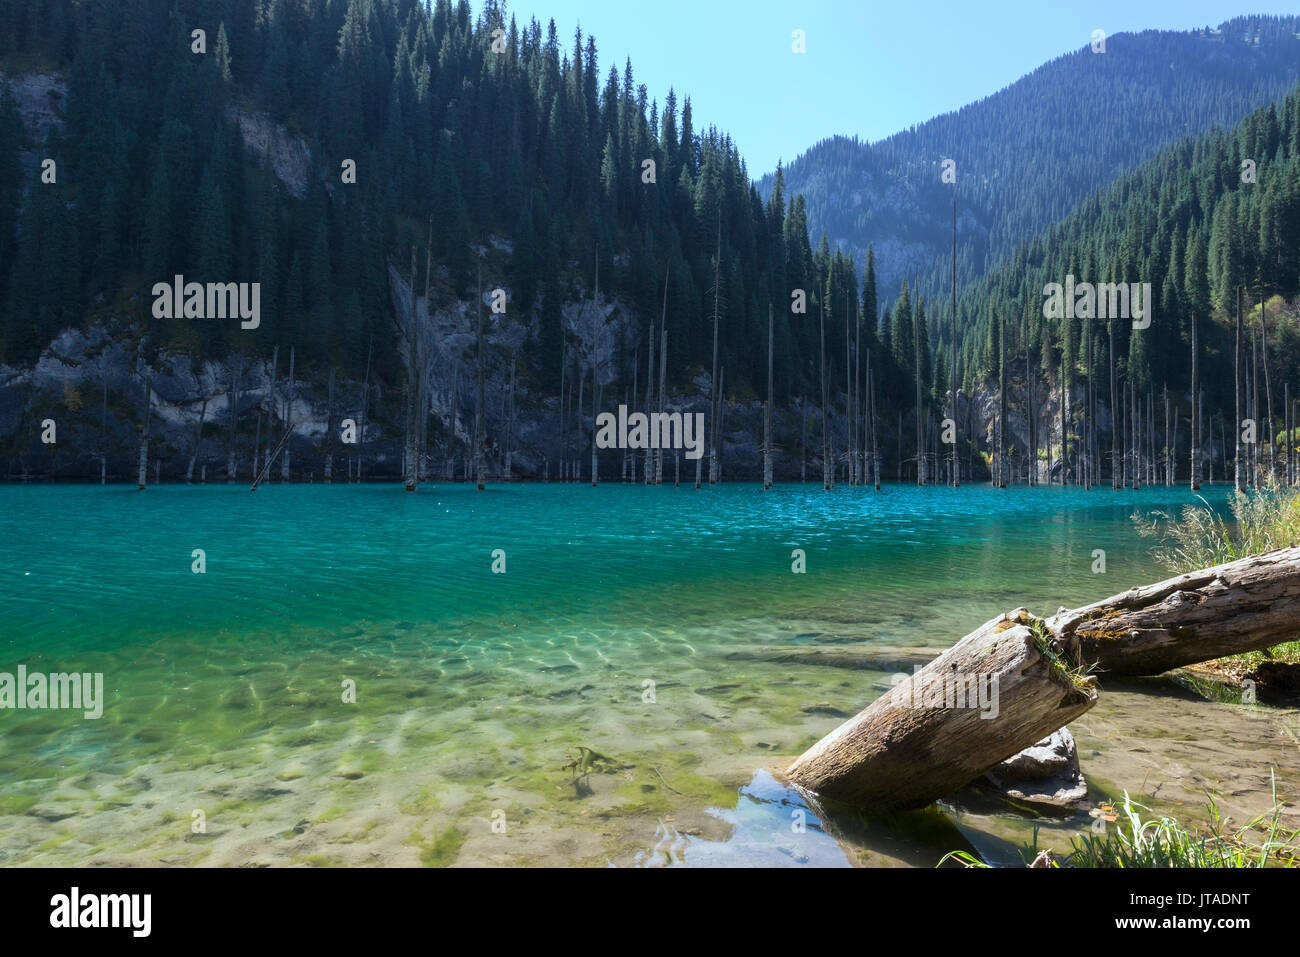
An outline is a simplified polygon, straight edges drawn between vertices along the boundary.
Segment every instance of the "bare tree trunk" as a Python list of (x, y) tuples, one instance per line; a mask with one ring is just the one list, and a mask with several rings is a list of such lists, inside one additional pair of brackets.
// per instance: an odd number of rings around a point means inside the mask
[(1191, 490), (1195, 491), (1200, 489), (1200, 467), (1201, 439), (1199, 431), (1199, 368), (1198, 325), (1196, 313), (1194, 310), (1191, 315), (1192, 365), (1192, 432), (1191, 465)]
[[(951, 413), (955, 432), (958, 416), (958, 394), (957, 359), (958, 351), (956, 282), (957, 264), (957, 219), (956, 200), (954, 196), (953, 205), (953, 241), (951, 295), (951, 368), (950, 372), (951, 382)], [(951, 459), (952, 483), (954, 488), (960, 486), (960, 475), (958, 453), (958, 444), (954, 436)], [(1032, 392), (1030, 392), (1029, 407), (1032, 414)], [(1027, 377), (1027, 388), (1032, 388)]]
[(1003, 761), (1082, 715), (1096, 703), (1095, 678), (1076, 679), (1066, 671), (1075, 664), (1069, 645), (1050, 642), (1042, 622), (1020, 609), (986, 623), (819, 741), (786, 770), (791, 782), (827, 798), (880, 813), (918, 808), (949, 795)]
[(806, 482), (807, 446), (806, 442), (807, 428), (807, 406), (806, 399), (801, 396), (800, 399), (801, 421), (800, 445), (801, 451), (801, 483)]
[[(661, 414), (666, 411), (666, 372), (668, 341), (668, 331), (665, 324), (661, 324), (661, 348), (659, 370), (658, 410)], [(656, 455), (656, 467), (655, 482), (656, 486), (662, 485), (663, 477), (663, 463), (665, 450), (661, 448)]]
[(1112, 486), (1115, 491), (1121, 487), (1119, 450), (1118, 438), (1120, 434), (1119, 421), (1120, 413), (1115, 352), (1114, 331), (1114, 318), (1108, 321), (1110, 381), (1111, 387), (1111, 407), (1110, 411), (1112, 422), (1111, 446)]
[[(602, 392), (602, 385), (599, 381), (597, 371), (593, 365), (593, 435), (591, 443), (591, 487), (596, 487), (599, 481), (598, 474), (598, 452), (596, 443), (594, 439), (594, 431), (597, 412), (600, 405), (600, 399)], [(647, 480), (649, 477), (649, 470), (647, 461)]]
[(831, 490), (831, 463), (828, 406), (828, 386), (826, 374), (825, 329), (825, 292), (823, 291), (820, 310), (820, 366), (822, 433), (822, 467), (824, 490)]
[(509, 410), (506, 435), (505, 462), (505, 481), (510, 482), (513, 478), (512, 460), (513, 438), (515, 422), (517, 395), (516, 359), (512, 351), (510, 361)]
[(1174, 486), (1174, 451), (1169, 444), (1169, 385), (1165, 384), (1165, 486)]
[[(721, 435), (725, 430), (725, 406), (724, 402), (725, 388), (725, 366), (720, 366), (719, 371), (718, 432), (719, 430), (718, 449), (722, 449), (723, 441)], [(719, 456), (718, 475), (718, 483), (722, 482), (722, 471), (721, 456)]]
[(868, 352), (867, 361), (867, 372), (869, 384), (869, 394), (871, 409), (871, 433), (872, 455), (873, 464), (872, 468), (875, 491), (879, 491), (881, 486), (880, 477), (880, 457), (878, 449), (877, 418), (875, 396), (875, 379), (872, 373), (870, 352)]
[(585, 433), (584, 407), (585, 403), (585, 373), (580, 359), (578, 372), (579, 376), (579, 387), (577, 413), (576, 428), (579, 444), (575, 451), (577, 457), (575, 461), (576, 468), (574, 476), (576, 481), (581, 481), (581, 447), (582, 437)]
[(147, 486), (147, 469), (149, 438), (150, 418), (152, 397), (151, 380), (151, 375), (146, 375), (146, 382), (143, 423), (140, 431), (138, 465), (138, 490), (145, 490)]
[[(295, 356), (295, 347), (291, 346), (291, 352), (289, 370), (286, 386), (287, 393), (284, 418), (283, 419), (286, 429), (293, 428), (293, 405), (296, 399)], [(281, 482), (290, 482), (291, 470), (291, 445), (286, 443), (281, 464)]]
[(101, 423), (100, 450), (101, 478), (101, 485), (106, 485), (106, 476), (107, 450), (108, 446), (107, 437), (108, 384), (106, 367), (101, 364), (101, 370), (103, 389), (103, 401)]
[(369, 341), (365, 376), (363, 385), (362, 406), (358, 426), (357, 439), (358, 451), (356, 469), (356, 481), (360, 483), (362, 476), (362, 464), (364, 460), (365, 429), (367, 420), (370, 391), (370, 371), (373, 348), (373, 334)]
[(272, 372), (267, 399), (267, 431), (268, 443), (264, 452), (268, 457), (273, 444), (277, 441), (274, 436), (276, 431), (274, 425), (277, 407), (278, 348), (278, 344), (273, 350)]
[(1276, 460), (1276, 441), (1275, 422), (1272, 398), (1268, 353), (1268, 342), (1266, 318), (1266, 302), (1261, 280), (1260, 289), (1262, 362), (1264, 371), (1268, 421), (1267, 428), (1269, 459), (1269, 480), (1270, 484), (1276, 481), (1277, 477)]
[[(428, 481), (428, 449), (430, 373), (429, 324), (421, 320), (419, 302), (412, 287), (413, 318), (418, 345), (418, 382), (416, 406), (418, 427), (416, 443), (416, 482)], [(430, 220), (426, 250), (426, 278), (423, 298), (426, 316), (429, 314), (431, 297), (432, 229), (432, 217)]]
[(252, 471), (254, 475), (258, 474), (261, 448), (260, 444), (263, 414), (258, 411), (256, 422), (255, 441), (253, 450)]
[(914, 363), (916, 423), (916, 445), (917, 483), (919, 487), (927, 485), (925, 438), (923, 414), (922, 364), (921, 345), (916, 315), (920, 310), (922, 305), (919, 293), (919, 279), (917, 280), (918, 302), (913, 314)]
[(1028, 445), (1027, 454), (1027, 484), (1031, 487), (1038, 485), (1037, 466), (1037, 423), (1038, 411), (1034, 398), (1034, 386), (1031, 342), (1030, 341), (1028, 316), (1022, 325), (1025, 350), (1027, 423), (1026, 424)]
[(234, 356), (231, 361), (238, 364), (231, 367), (231, 388), (228, 396), (229, 404), (229, 428), (230, 426), (226, 479), (227, 483), (235, 482), (237, 467), (237, 427), (240, 378), (242, 374), (242, 356)]
[(1242, 357), (1241, 352), (1242, 338), (1241, 289), (1239, 285), (1236, 291), (1236, 310), (1234, 352), (1234, 393), (1235, 415), (1234, 431), (1235, 439), (1234, 486), (1237, 491), (1243, 491), (1245, 478), (1242, 471), (1241, 455), (1242, 409), (1241, 381), (1242, 377)]
[[(655, 363), (656, 343), (655, 328), (652, 321), (647, 342), (647, 366), (648, 372), (645, 393), (645, 412), (648, 418), (653, 410), (653, 394), (655, 379)], [(644, 482), (647, 486), (653, 483), (653, 470), (654, 450), (650, 448), (651, 442), (647, 441), (646, 445), (644, 465)]]
[(195, 443), (188, 464), (186, 474), (186, 480), (187, 484), (192, 483), (194, 470), (202, 439), (202, 430), (209, 400), (205, 398), (201, 407), (201, 411), (196, 432)]
[(719, 394), (718, 340), (719, 331), (720, 260), (721, 256), (720, 233), (720, 213), (719, 213), (718, 236), (715, 264), (715, 271), (713, 320), (713, 349), (712, 372), (710, 381), (711, 403), (710, 446), (710, 461), (709, 484), (715, 484), (719, 481), (718, 428), (719, 406), (720, 399)]
[(772, 304), (769, 305), (768, 377), (767, 382), (767, 393), (764, 411), (763, 474), (764, 490), (770, 490), (773, 480), (772, 457), (772, 433), (773, 367), (774, 322)]
[(1091, 403), (1093, 370), (1092, 365), (1092, 349), (1091, 318), (1086, 318), (1083, 325), (1084, 346), (1083, 352), (1085, 392), (1081, 426), (1081, 448), (1079, 456), (1082, 481), (1085, 490), (1090, 490), (1094, 480), (1091, 470), (1091, 460), (1092, 452), (1090, 438), (1090, 425), (1092, 413)]
[[(477, 327), (476, 363), (477, 367), (477, 394), (473, 456), (474, 460), (474, 478), (477, 490), (485, 490), (485, 480), (483, 458), (483, 445), (486, 431), (485, 412), (485, 349), (483, 329), (482, 279), (481, 275), (482, 259), (480, 255), (478, 272)], [(578, 414), (581, 415), (581, 405)]]
[(325, 437), (324, 481), (332, 484), (335, 427), (334, 418), (335, 372), (331, 365), (329, 376), (328, 389), (327, 426)]
[[(557, 481), (563, 482), (565, 478), (564, 467), (568, 444), (566, 408), (566, 385), (568, 354), (567, 341), (562, 330), (562, 353), (559, 407), (560, 458), (557, 464)], [(633, 397), (637, 394), (635, 379), (638, 362), (634, 357), (634, 378)]]
[(1251, 418), (1255, 425), (1255, 440), (1252, 446), (1252, 487), (1260, 488), (1260, 434), (1259, 413), (1260, 409), (1259, 396), (1259, 357), (1258, 336), (1252, 328), (1252, 347)]
[(1006, 434), (1008, 421), (1007, 408), (1007, 399), (1008, 395), (1006, 369), (1006, 317), (999, 315), (999, 395), (998, 454), (997, 466), (998, 486), (1003, 489), (1007, 488), (1007, 473), (1008, 459)]

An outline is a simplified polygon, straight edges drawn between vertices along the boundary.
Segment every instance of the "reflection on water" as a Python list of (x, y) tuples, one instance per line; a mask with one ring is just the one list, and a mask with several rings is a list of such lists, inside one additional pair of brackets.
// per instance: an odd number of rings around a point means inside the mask
[(826, 867), (910, 865), (935, 866), (950, 850), (975, 850), (949, 819), (937, 809), (873, 818), (853, 808), (833, 805), (779, 780), (767, 769), (759, 769), (749, 783), (739, 788), (734, 808), (710, 808), (706, 811), (727, 827), (724, 835), (716, 839), (680, 832), (673, 824), (659, 821), (650, 850), (636, 853), (632, 864), (639, 866), (736, 867)]
[(670, 823), (658, 822), (653, 848), (637, 853), (632, 862), (636, 866), (736, 867), (741, 866), (786, 867), (797, 866), (850, 867), (850, 860), (836, 840), (824, 831), (820, 820), (796, 790), (782, 785), (766, 770), (759, 770), (749, 784), (739, 789), (735, 809), (708, 808), (707, 812), (726, 825), (730, 832), (724, 840), (710, 840), (680, 832)]

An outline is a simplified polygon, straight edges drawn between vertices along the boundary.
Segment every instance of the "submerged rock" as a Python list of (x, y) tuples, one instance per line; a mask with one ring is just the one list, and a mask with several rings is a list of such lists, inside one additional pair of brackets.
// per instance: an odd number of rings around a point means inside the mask
[(1076, 742), (1068, 728), (1061, 728), (1052, 734), (1004, 761), (984, 776), (987, 780), (1007, 797), (1018, 801), (1074, 810), (1087, 800), (1087, 783), (1079, 768)]

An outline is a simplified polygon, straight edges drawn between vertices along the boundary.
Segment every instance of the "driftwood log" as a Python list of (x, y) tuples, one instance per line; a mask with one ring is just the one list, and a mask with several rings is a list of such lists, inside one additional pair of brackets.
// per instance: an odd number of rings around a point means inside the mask
[[(1042, 620), (1021, 608), (985, 624), (811, 747), (786, 772), (792, 783), (827, 798), (879, 813), (916, 808), (948, 795), (1085, 713), (1096, 701), (1095, 675), (1153, 675), (1184, 665), (1268, 647), (1300, 636), (1300, 547), (1291, 547), (1179, 576)], [(995, 697), (971, 705), (972, 687), (995, 693)], [(966, 686), (962, 700), (952, 691)]]
[(1047, 623), (1054, 634), (1078, 639), (1084, 665), (1091, 665), (1103, 679), (1110, 675), (1154, 675), (1189, 664), (1265, 648), (1300, 637), (1300, 547), (1291, 547), (1178, 576), (1153, 585), (1136, 588), (1080, 609), (1060, 612)]
[(1041, 622), (1021, 609), (986, 623), (813, 746), (786, 771), (790, 781), (819, 795), (877, 813), (917, 808), (954, 792), (1008, 758), (1064, 726), (1091, 708), (1097, 696), (1094, 680), (1078, 673), (1077, 647), (1068, 640), (1054, 641)]

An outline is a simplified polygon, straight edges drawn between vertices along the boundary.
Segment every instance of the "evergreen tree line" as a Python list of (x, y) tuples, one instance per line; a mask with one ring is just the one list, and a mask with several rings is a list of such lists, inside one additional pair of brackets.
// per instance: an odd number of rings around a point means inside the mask
[[(390, 260), (405, 274), (410, 248), (433, 252), (434, 306), (474, 295), (479, 249), (501, 236), (511, 247), (488, 280), (508, 288), (511, 312), (529, 319), (525, 382), (542, 395), (559, 390), (566, 347), (561, 308), (589, 294), (597, 272), (602, 293), (634, 308), (640, 327), (618, 356), (618, 379), (631, 383), (637, 351), (666, 304), (670, 386), (685, 388), (712, 362), (712, 311), (719, 304), (720, 361), (730, 395), (765, 390), (768, 308), (776, 310), (776, 378), (779, 402), (819, 389), (817, 315), (828, 309), (827, 351), (841, 357), (848, 347), (844, 309), (876, 315), (875, 303), (862, 307), (857, 264), (810, 245), (805, 201), (778, 188), (763, 202), (732, 139), (712, 125), (701, 129), (688, 98), (669, 90), (661, 103), (636, 81), (631, 63), (601, 69), (595, 38), (579, 32), (563, 44), (553, 23), (520, 25), (501, 2), (488, 0), (475, 18), (466, 2), (398, 0), (0, 0), (0, 54), (9, 69), (56, 69), (68, 80), (62, 123), (44, 144), (26, 144), (11, 91), (0, 101), (0, 172), (9, 171), (1, 199), (0, 309), (0, 362), (29, 363), (62, 329), (103, 321), (114, 335), (141, 341), (146, 358), (162, 347), (201, 359), (296, 349), (302, 377), (324, 380), (329, 370), (359, 381), (372, 359), (377, 376), (399, 386), (403, 381), (386, 269)], [(152, 317), (150, 288), (176, 274), (197, 282), (260, 281), (262, 327)], [(306, 173), (297, 182), (245, 146), (240, 128), (264, 117), (307, 144)], [(57, 181), (47, 184), (32, 157), (56, 160)], [(193, 53), (193, 29), (206, 30), (207, 52)], [(344, 160), (356, 161), (356, 184), (341, 181)], [(792, 311), (793, 289), (806, 292), (807, 312)], [(845, 388), (843, 363), (834, 366), (833, 388)]]
[[(1079, 202), (1182, 138), (1237, 125), (1248, 113), (1281, 97), (1300, 80), (1300, 16), (1246, 16), (1194, 32), (1150, 31), (1106, 37), (1104, 52), (1095, 52), (1084, 36), (1077, 51), (1060, 56), (993, 95), (870, 144), (853, 137), (834, 136), (808, 149), (783, 170), (786, 187), (807, 197), (809, 226), (861, 257), (870, 243), (890, 260), (881, 274), (882, 293), (894, 297), (902, 280), (919, 272), (926, 294), (945, 295), (948, 285), (949, 210), (953, 186), (942, 181), (942, 161), (950, 160), (961, 202), (958, 283), (964, 286), (1004, 260), (1020, 244), (1067, 216)], [(770, 174), (760, 184), (766, 195), (773, 179)]]
[[(1122, 433), (1124, 405), (1154, 419), (1163, 444), (1164, 397), (1170, 396), (1171, 421), (1184, 430), (1178, 445), (1185, 476), (1193, 393), (1193, 333), (1196, 337), (1198, 417), (1204, 442), (1235, 449), (1236, 390), (1240, 381), (1246, 417), (1258, 418), (1259, 450), (1280, 439), (1294, 411), (1283, 408), (1287, 391), (1294, 400), (1300, 387), (1300, 331), (1295, 300), (1300, 293), (1300, 88), (1279, 101), (1248, 115), (1235, 129), (1184, 140), (1079, 205), (1067, 218), (1018, 248), (1008, 260), (960, 293), (957, 357), (960, 384), (967, 393), (1006, 369), (1021, 388), (1032, 373), (1038, 390), (1096, 390), (1098, 410), (1111, 409), (1110, 363), (1113, 351)], [(1149, 283), (1152, 301), (1145, 306), (1151, 325), (1135, 329), (1132, 320), (1102, 317), (1099, 309), (1045, 318), (1046, 286), (1066, 282), (1069, 275), (1078, 283)], [(1088, 406), (1081, 399), (1064, 424), (1072, 455), (1078, 455), (1089, 440)], [(1038, 447), (1043, 458), (1050, 440), (1060, 458), (1059, 422)], [(944, 323), (937, 337), (941, 353), (952, 353), (952, 334)], [(1242, 320), (1240, 374), (1235, 374), (1238, 309)], [(1100, 444), (1109, 447), (1108, 429), (1103, 429)], [(1268, 391), (1274, 404), (1269, 428)]]

